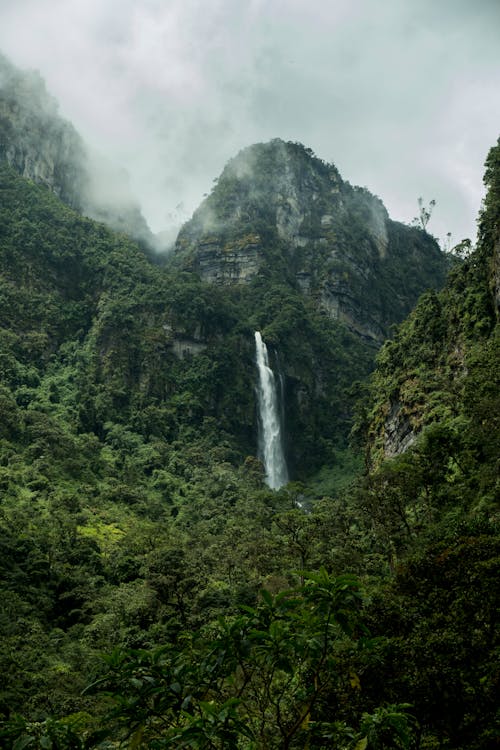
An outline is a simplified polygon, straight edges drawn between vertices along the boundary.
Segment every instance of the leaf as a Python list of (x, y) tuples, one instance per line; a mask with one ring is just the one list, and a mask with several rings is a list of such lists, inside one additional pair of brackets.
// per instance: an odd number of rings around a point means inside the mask
[(249, 633), (249, 637), (253, 640), (263, 640), (265, 641), (269, 639), (269, 635), (268, 631), (260, 630), (251, 630)]
[(12, 748), (12, 750), (23, 750), (29, 746), (35, 739), (35, 736), (30, 736), (24, 735), (17, 739)]
[(257, 610), (247, 605), (241, 604), (239, 604), (238, 607), (241, 611), (253, 616), (257, 616)]
[(272, 607), (273, 605), (273, 598), (269, 591), (263, 588), (260, 592), (261, 597), (263, 601), (267, 606)]
[(351, 671), (350, 676), (350, 684), (353, 689), (360, 691), (361, 689), (361, 683), (359, 677), (355, 672)]
[(355, 750), (366, 750), (366, 749), (368, 745), (368, 739), (365, 735), (365, 737), (358, 741), (354, 749)]
[(189, 693), (184, 699), (181, 705), (181, 709), (182, 711), (186, 711), (191, 704), (192, 702), (192, 697)]
[(130, 750), (136, 750), (140, 747), (142, 743), (143, 733), (143, 726), (141, 725), (135, 732), (130, 741)]

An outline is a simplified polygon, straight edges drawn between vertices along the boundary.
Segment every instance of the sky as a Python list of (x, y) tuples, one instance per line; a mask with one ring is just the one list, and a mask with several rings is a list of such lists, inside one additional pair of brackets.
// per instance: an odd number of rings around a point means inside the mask
[(500, 0), (192, 0), (0, 0), (0, 48), (18, 67), (39, 69), (50, 91), (59, 101), (61, 114), (72, 122), (89, 144), (127, 170), (133, 189), (154, 232), (189, 218), (227, 162), (243, 147), (277, 137), (303, 143), (321, 158), (336, 165), (345, 180), (367, 188), (381, 198), (393, 219), (408, 222), (418, 213), (418, 198), (437, 201), (427, 229), (443, 242), (450, 231), (453, 244), (466, 237), (475, 238), (477, 216), (483, 193), (482, 179), (485, 156), (500, 134)]

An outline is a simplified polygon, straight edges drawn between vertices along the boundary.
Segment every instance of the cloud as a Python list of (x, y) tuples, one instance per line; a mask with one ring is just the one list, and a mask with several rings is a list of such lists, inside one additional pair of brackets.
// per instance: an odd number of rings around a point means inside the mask
[(313, 148), (319, 156), (336, 164), (345, 179), (368, 187), (383, 199), (394, 219), (410, 220), (416, 212), (418, 195), (438, 201), (429, 229), (443, 238), (449, 230), (457, 240), (473, 233), (481, 195), (482, 165), (488, 149), (498, 137), (500, 114), (498, 55), (496, 33), (500, 25), (500, 7), (496, 1), (481, 0), (473, 6), (465, 0), (372, 3), (368, 0), (249, 0), (245, 4), (234, 0), (2, 0), (0, 7), (0, 46), (17, 65), (38, 68), (66, 114), (89, 142), (129, 170), (132, 185), (153, 228), (158, 230), (180, 215), (191, 213), (230, 157), (245, 145), (275, 137), (300, 141)]

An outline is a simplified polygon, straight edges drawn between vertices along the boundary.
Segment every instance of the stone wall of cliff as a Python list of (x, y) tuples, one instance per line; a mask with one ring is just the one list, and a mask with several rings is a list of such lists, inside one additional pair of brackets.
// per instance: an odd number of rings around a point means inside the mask
[(391, 221), (382, 202), (365, 189), (356, 188), (343, 181), (335, 167), (318, 159), (304, 145), (277, 140), (256, 145), (244, 150), (228, 163), (212, 192), (181, 230), (176, 245), (176, 254), (190, 268), (198, 272), (208, 282), (220, 284), (247, 284), (263, 273), (269, 274), (273, 269), (291, 284), (300, 289), (331, 317), (345, 322), (349, 329), (372, 342), (381, 343), (387, 335), (391, 325), (403, 319), (425, 288), (442, 286), (446, 270), (446, 260), (433, 239), (424, 232)]

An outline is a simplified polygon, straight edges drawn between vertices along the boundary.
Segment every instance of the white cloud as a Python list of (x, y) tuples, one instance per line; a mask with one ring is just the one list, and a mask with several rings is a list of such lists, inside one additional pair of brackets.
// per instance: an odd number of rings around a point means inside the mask
[(500, 109), (497, 31), (500, 26), (500, 7), (496, 1), (480, 0), (472, 5), (465, 0), (417, 1), (321, 0), (187, 0), (0, 0), (0, 46), (17, 65), (39, 69), (67, 115), (86, 139), (125, 166), (154, 230), (163, 227), (181, 202), (191, 212), (229, 158), (247, 144), (277, 136), (301, 141), (338, 166), (345, 179), (368, 187), (383, 199), (395, 219), (411, 220), (419, 194), (438, 201), (430, 229), (441, 237), (450, 230), (457, 239), (473, 233), (481, 194), (482, 165), (488, 149), (499, 135)]

